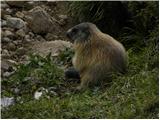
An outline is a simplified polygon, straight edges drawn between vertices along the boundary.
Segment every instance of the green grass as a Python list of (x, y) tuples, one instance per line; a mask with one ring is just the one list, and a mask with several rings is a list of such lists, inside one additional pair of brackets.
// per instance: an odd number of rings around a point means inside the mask
[[(2, 118), (37, 118), (41, 119), (46, 118), (158, 118), (158, 103), (159, 99), (158, 94), (158, 67), (153, 67), (150, 63), (149, 54), (148, 49), (145, 49), (141, 52), (135, 53), (132, 49), (128, 50), (129, 60), (129, 67), (128, 72), (124, 75), (115, 75), (112, 82), (110, 86), (102, 87), (98, 87), (91, 89), (89, 89), (82, 93), (74, 93), (70, 91), (70, 87), (74, 86), (73, 84), (65, 81), (63, 76), (63, 72), (60, 68), (56, 66), (54, 61), (49, 55), (45, 58), (38, 56), (31, 56), (30, 64), (24, 65), (20, 65), (18, 72), (7, 80), (2, 80), (2, 86), (6, 86), (5, 92), (2, 92), (2, 96), (7, 95), (6, 93), (10, 93), (9, 96), (20, 96), (20, 100), (14, 105), (2, 110)], [(47, 88), (52, 87), (56, 87), (57, 96), (49, 93), (43, 96), (38, 100), (33, 99), (33, 95), (36, 90), (41, 87)], [(17, 95), (10, 89), (15, 87), (17, 85), (21, 92)], [(27, 81), (23, 79), (30, 76), (34, 77), (34, 79)], [(66, 56), (64, 58), (63, 54), (66, 55), (67, 52), (60, 55), (63, 59), (65, 58), (70, 59)], [(152, 58), (159, 56), (155, 54)]]

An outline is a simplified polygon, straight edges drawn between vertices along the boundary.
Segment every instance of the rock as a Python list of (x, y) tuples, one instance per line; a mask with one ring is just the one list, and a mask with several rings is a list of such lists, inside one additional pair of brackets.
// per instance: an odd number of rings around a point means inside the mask
[(3, 17), (6, 21), (8, 18), (11, 18), (11, 15), (5, 15), (7, 14), (3, 15)]
[(11, 75), (15, 73), (14, 71), (12, 72), (7, 72), (3, 73), (3, 77), (7, 78), (11, 76)]
[(1, 63), (1, 67), (2, 73), (3, 73), (9, 70), (10, 66), (6, 61), (2, 60)]
[(31, 37), (31, 38), (35, 36), (32, 32), (29, 32), (29, 34)]
[(59, 15), (59, 18), (65, 20), (69, 19), (68, 18), (68, 16), (66, 15)]
[(1, 3), (1, 9), (4, 9), (9, 8), (8, 4), (4, 3)]
[(16, 45), (20, 44), (19, 43), (19, 40), (17, 40), (12, 42)]
[(18, 35), (20, 37), (25, 37), (25, 31), (22, 29), (20, 29), (16, 31), (16, 35)]
[(25, 35), (25, 39), (30, 39), (30, 35)]
[[(8, 58), (10, 55), (8, 51), (9, 50), (3, 49), (2, 52), (2, 58)], [(1, 64), (2, 64), (2, 63), (1, 62)]]
[(58, 30), (57, 26), (58, 27), (56, 22), (53, 21), (51, 16), (44, 10), (40, 7), (38, 7), (40, 6), (36, 7), (28, 12), (25, 17), (29, 27), (30, 28), (32, 29), (34, 33), (43, 34), (50, 32), (57, 31), (58, 31)]
[(11, 39), (7, 37), (2, 37), (2, 43), (7, 43), (11, 42)]
[(58, 39), (58, 36), (55, 35), (51, 33), (48, 33), (45, 37), (46, 40), (51, 41)]
[(10, 64), (15, 65), (17, 65), (17, 62), (13, 60), (9, 60), (11, 59), (7, 60)]
[(34, 1), (28, 1), (25, 5), (26, 8), (28, 9), (32, 9), (34, 7), (35, 3)]
[(66, 25), (68, 17), (66, 16), (68, 15), (59, 15), (60, 21), (59, 19), (59, 24), (62, 26)]
[(6, 1), (9, 6), (14, 7), (23, 7), (24, 5), (27, 1)]
[(20, 18), (24, 18), (24, 14), (23, 13), (18, 11), (15, 15), (16, 15), (16, 17)]
[(38, 35), (37, 35), (35, 39), (39, 40), (37, 41), (42, 41), (42, 42), (46, 41), (42, 36)]
[(13, 12), (13, 10), (9, 8), (6, 9), (6, 14), (7, 14), (11, 15)]
[(5, 29), (4, 36), (10, 38), (14, 38), (15, 36), (11, 31), (7, 30), (6, 31)]
[[(17, 62), (13, 60), (2, 59), (1, 63), (1, 67), (2, 73), (7, 72), (9, 72), (9, 73), (12, 72), (15, 70), (13, 66), (18, 64), (17, 63)], [(9, 74), (7, 73), (5, 73), (7, 74)]]
[(62, 26), (66, 25), (67, 22), (62, 19), (61, 20), (60, 19), (58, 23), (60, 23), (58, 24)]
[(25, 23), (22, 19), (14, 17), (9, 17), (11, 18), (7, 18), (7, 26), (10, 26), (8, 27), (19, 29), (25, 27)]
[(35, 42), (31, 49), (32, 49), (32, 52), (40, 55), (44, 57), (45, 56), (49, 54), (51, 51), (51, 56), (57, 56), (59, 53), (67, 48), (71, 48), (72, 47), (72, 43), (60, 40), (56, 40), (54, 41), (40, 42)]
[(15, 99), (12, 97), (4, 97), (2, 98), (1, 99), (1, 106), (3, 107), (7, 107), (14, 104), (15, 103)]
[(17, 55), (21, 56), (25, 54), (27, 50), (23, 47), (21, 47), (17, 49), (16, 52)]
[(3, 27), (7, 25), (7, 22), (5, 20), (1, 20), (1, 27)]
[(15, 44), (11, 43), (8, 43), (7, 46), (8, 50), (14, 51), (16, 48)]

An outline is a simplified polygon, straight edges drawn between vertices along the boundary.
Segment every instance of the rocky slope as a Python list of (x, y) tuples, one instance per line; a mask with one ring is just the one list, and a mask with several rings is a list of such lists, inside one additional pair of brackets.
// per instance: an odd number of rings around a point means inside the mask
[(65, 2), (54, 2), (56, 1), (48, 2), (44, 2), (22, 1), (16, 1), (18, 2), (12, 1), (6, 1), (1, 2), (1, 35), (2, 51), (1, 49), (2, 60), (1, 64), (2, 68), (2, 77), (8, 77), (12, 74), (13, 74), (16, 69), (14, 66), (16, 64), (23, 63), (27, 62), (28, 58), (28, 54), (32, 53), (36, 53), (42, 55), (47, 55), (50, 51), (53, 55), (57, 55), (58, 52), (62, 50), (66, 47), (71, 47), (71, 43), (69, 42), (65, 42), (66, 40), (65, 35), (65, 31), (70, 27), (70, 23), (71, 19), (67, 14), (66, 9), (67, 8), (64, 3)]

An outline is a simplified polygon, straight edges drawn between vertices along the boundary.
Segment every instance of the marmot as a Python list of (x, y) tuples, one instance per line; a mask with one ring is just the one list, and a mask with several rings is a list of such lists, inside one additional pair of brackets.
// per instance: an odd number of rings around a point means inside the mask
[[(74, 46), (75, 54), (72, 60), (73, 65), (76, 71), (78, 71), (80, 78), (81, 83), (80, 84), (77, 88), (79, 90), (86, 88), (89, 84), (94, 83), (98, 81), (107, 80), (108, 77), (112, 72), (117, 71), (121, 73), (125, 73), (127, 65), (127, 55), (125, 49), (122, 44), (109, 35), (102, 32), (95, 26), (97, 25), (87, 22), (76, 25), (67, 31), (67, 37), (72, 40), (74, 41)], [(70, 72), (65, 72), (68, 73)]]

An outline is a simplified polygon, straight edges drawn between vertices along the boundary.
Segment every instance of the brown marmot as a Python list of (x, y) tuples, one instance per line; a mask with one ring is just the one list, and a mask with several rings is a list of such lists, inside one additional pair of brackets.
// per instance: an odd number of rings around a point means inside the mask
[[(114, 72), (117, 71), (121, 73), (125, 73), (127, 65), (127, 55), (125, 49), (122, 44), (107, 34), (101, 32), (96, 26), (97, 25), (90, 23), (86, 22), (77, 25), (73, 27), (67, 31), (67, 37), (72, 40), (74, 41), (74, 46), (75, 54), (72, 61), (74, 67), (76, 71), (78, 71), (80, 78), (81, 83), (80, 84), (77, 88), (79, 90), (86, 88), (89, 84), (94, 83), (98, 81), (106, 80), (107, 81), (109, 75)], [(68, 73), (70, 72), (65, 72)]]

